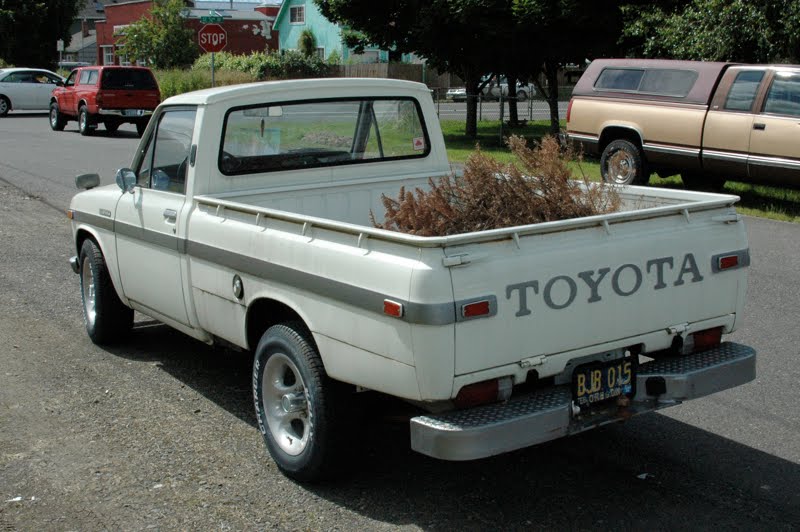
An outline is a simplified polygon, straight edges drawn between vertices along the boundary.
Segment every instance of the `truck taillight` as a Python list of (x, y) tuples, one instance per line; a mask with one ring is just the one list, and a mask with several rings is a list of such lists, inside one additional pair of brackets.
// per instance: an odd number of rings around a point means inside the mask
[(690, 354), (708, 350), (721, 344), (722, 326), (709, 329), (689, 334), (684, 341), (682, 352), (684, 354)]
[(507, 400), (511, 395), (513, 384), (512, 378), (508, 376), (476, 383), (465, 386), (460, 389), (454, 401), (456, 408), (467, 408), (484, 404)]
[(100, 106), (103, 104), (103, 94), (102, 92), (98, 92), (95, 99), (97, 105)]
[(570, 121), (571, 110), (573, 103), (573, 99), (571, 98), (568, 104), (566, 115), (566, 122), (569, 123)]

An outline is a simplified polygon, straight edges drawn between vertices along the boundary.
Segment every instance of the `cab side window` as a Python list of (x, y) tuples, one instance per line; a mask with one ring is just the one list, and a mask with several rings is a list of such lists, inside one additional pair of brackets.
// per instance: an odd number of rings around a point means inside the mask
[(196, 110), (192, 109), (166, 110), (159, 116), (157, 126), (147, 143), (143, 156), (136, 171), (138, 184), (144, 187), (182, 194), (185, 193), (186, 181), (190, 158)]
[(779, 72), (773, 81), (766, 99), (764, 107), (764, 112), (790, 116), (800, 116), (800, 74), (784, 73)]
[(77, 80), (78, 72), (79, 71), (73, 71), (69, 76), (64, 85), (67, 86), (74, 86)]
[(740, 72), (736, 77), (729, 91), (724, 105), (724, 109), (734, 111), (739, 111), (750, 112), (757, 93), (760, 84), (764, 76), (764, 71), (751, 70)]

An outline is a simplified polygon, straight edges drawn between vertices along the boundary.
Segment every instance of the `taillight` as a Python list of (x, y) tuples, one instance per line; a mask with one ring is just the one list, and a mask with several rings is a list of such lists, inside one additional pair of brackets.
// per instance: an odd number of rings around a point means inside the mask
[(566, 115), (566, 122), (568, 123), (570, 122), (571, 110), (573, 103), (574, 98), (571, 98), (568, 104)]
[(721, 344), (722, 333), (723, 327), (716, 327), (709, 329), (696, 332), (689, 335), (685, 338), (682, 351), (683, 354), (691, 354), (708, 350)]
[(454, 401), (456, 408), (466, 408), (484, 404), (507, 400), (511, 395), (513, 384), (512, 378), (508, 376), (476, 383), (465, 386), (460, 389)]
[(103, 94), (102, 92), (98, 92), (95, 99), (97, 105), (100, 106), (103, 104)]

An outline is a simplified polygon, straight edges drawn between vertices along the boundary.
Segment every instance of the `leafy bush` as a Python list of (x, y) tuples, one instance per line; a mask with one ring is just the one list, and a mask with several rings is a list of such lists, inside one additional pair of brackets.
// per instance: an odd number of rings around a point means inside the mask
[(2, 58), (0, 58), (0, 68), (9, 68), (14, 66), (8, 63)]
[[(297, 51), (287, 51), (283, 53), (275, 52), (238, 55), (222, 52), (215, 55), (215, 69), (237, 71), (244, 72), (259, 80), (296, 78), (323, 77), (328, 75), (328, 65), (320, 58), (316, 56), (308, 57)], [(193, 70), (210, 70), (211, 54), (204, 54), (197, 59), (193, 66)]]
[[(154, 70), (163, 99), (179, 94), (211, 87), (211, 78), (210, 71), (198, 70)], [(215, 85), (219, 86), (253, 82), (257, 81), (255, 77), (243, 72), (227, 70), (215, 71)]]
[(555, 137), (546, 137), (532, 150), (521, 137), (512, 136), (507, 142), (518, 163), (503, 164), (477, 150), (467, 160), (462, 177), (445, 176), (437, 181), (429, 179), (430, 190), (417, 189), (413, 192), (401, 188), (399, 196), (396, 200), (383, 195), (382, 202), (386, 210), (384, 223), (378, 223), (371, 211), (370, 218), (375, 227), (422, 236), (442, 236), (608, 213), (619, 209), (620, 198), (615, 188), (602, 184), (589, 184), (588, 179), (573, 180), (568, 163), (575, 155), (569, 151), (563, 153)]

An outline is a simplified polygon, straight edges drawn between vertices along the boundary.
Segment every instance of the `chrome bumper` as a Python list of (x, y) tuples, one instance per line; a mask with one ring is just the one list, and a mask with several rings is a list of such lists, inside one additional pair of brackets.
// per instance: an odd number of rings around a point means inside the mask
[(421, 416), (411, 419), (411, 448), (423, 454), (445, 460), (471, 460), (490, 456), (533, 445), (627, 419), (635, 415), (664, 408), (747, 383), (755, 378), (756, 354), (752, 348), (739, 344), (727, 342), (711, 350), (684, 357), (672, 357), (641, 364), (637, 375), (636, 394), (628, 406), (619, 407), (615, 405), (582, 413), (573, 408), (570, 386), (553, 387), (516, 400), (442, 414)]
[[(98, 109), (98, 114), (105, 116), (115, 116), (127, 118), (139, 118), (152, 115), (154, 111), (153, 110), (139, 109), (127, 109), (123, 110), (109, 109), (104, 109), (100, 108), (102, 109)], [(136, 114), (124, 114), (130, 111), (134, 111)]]

